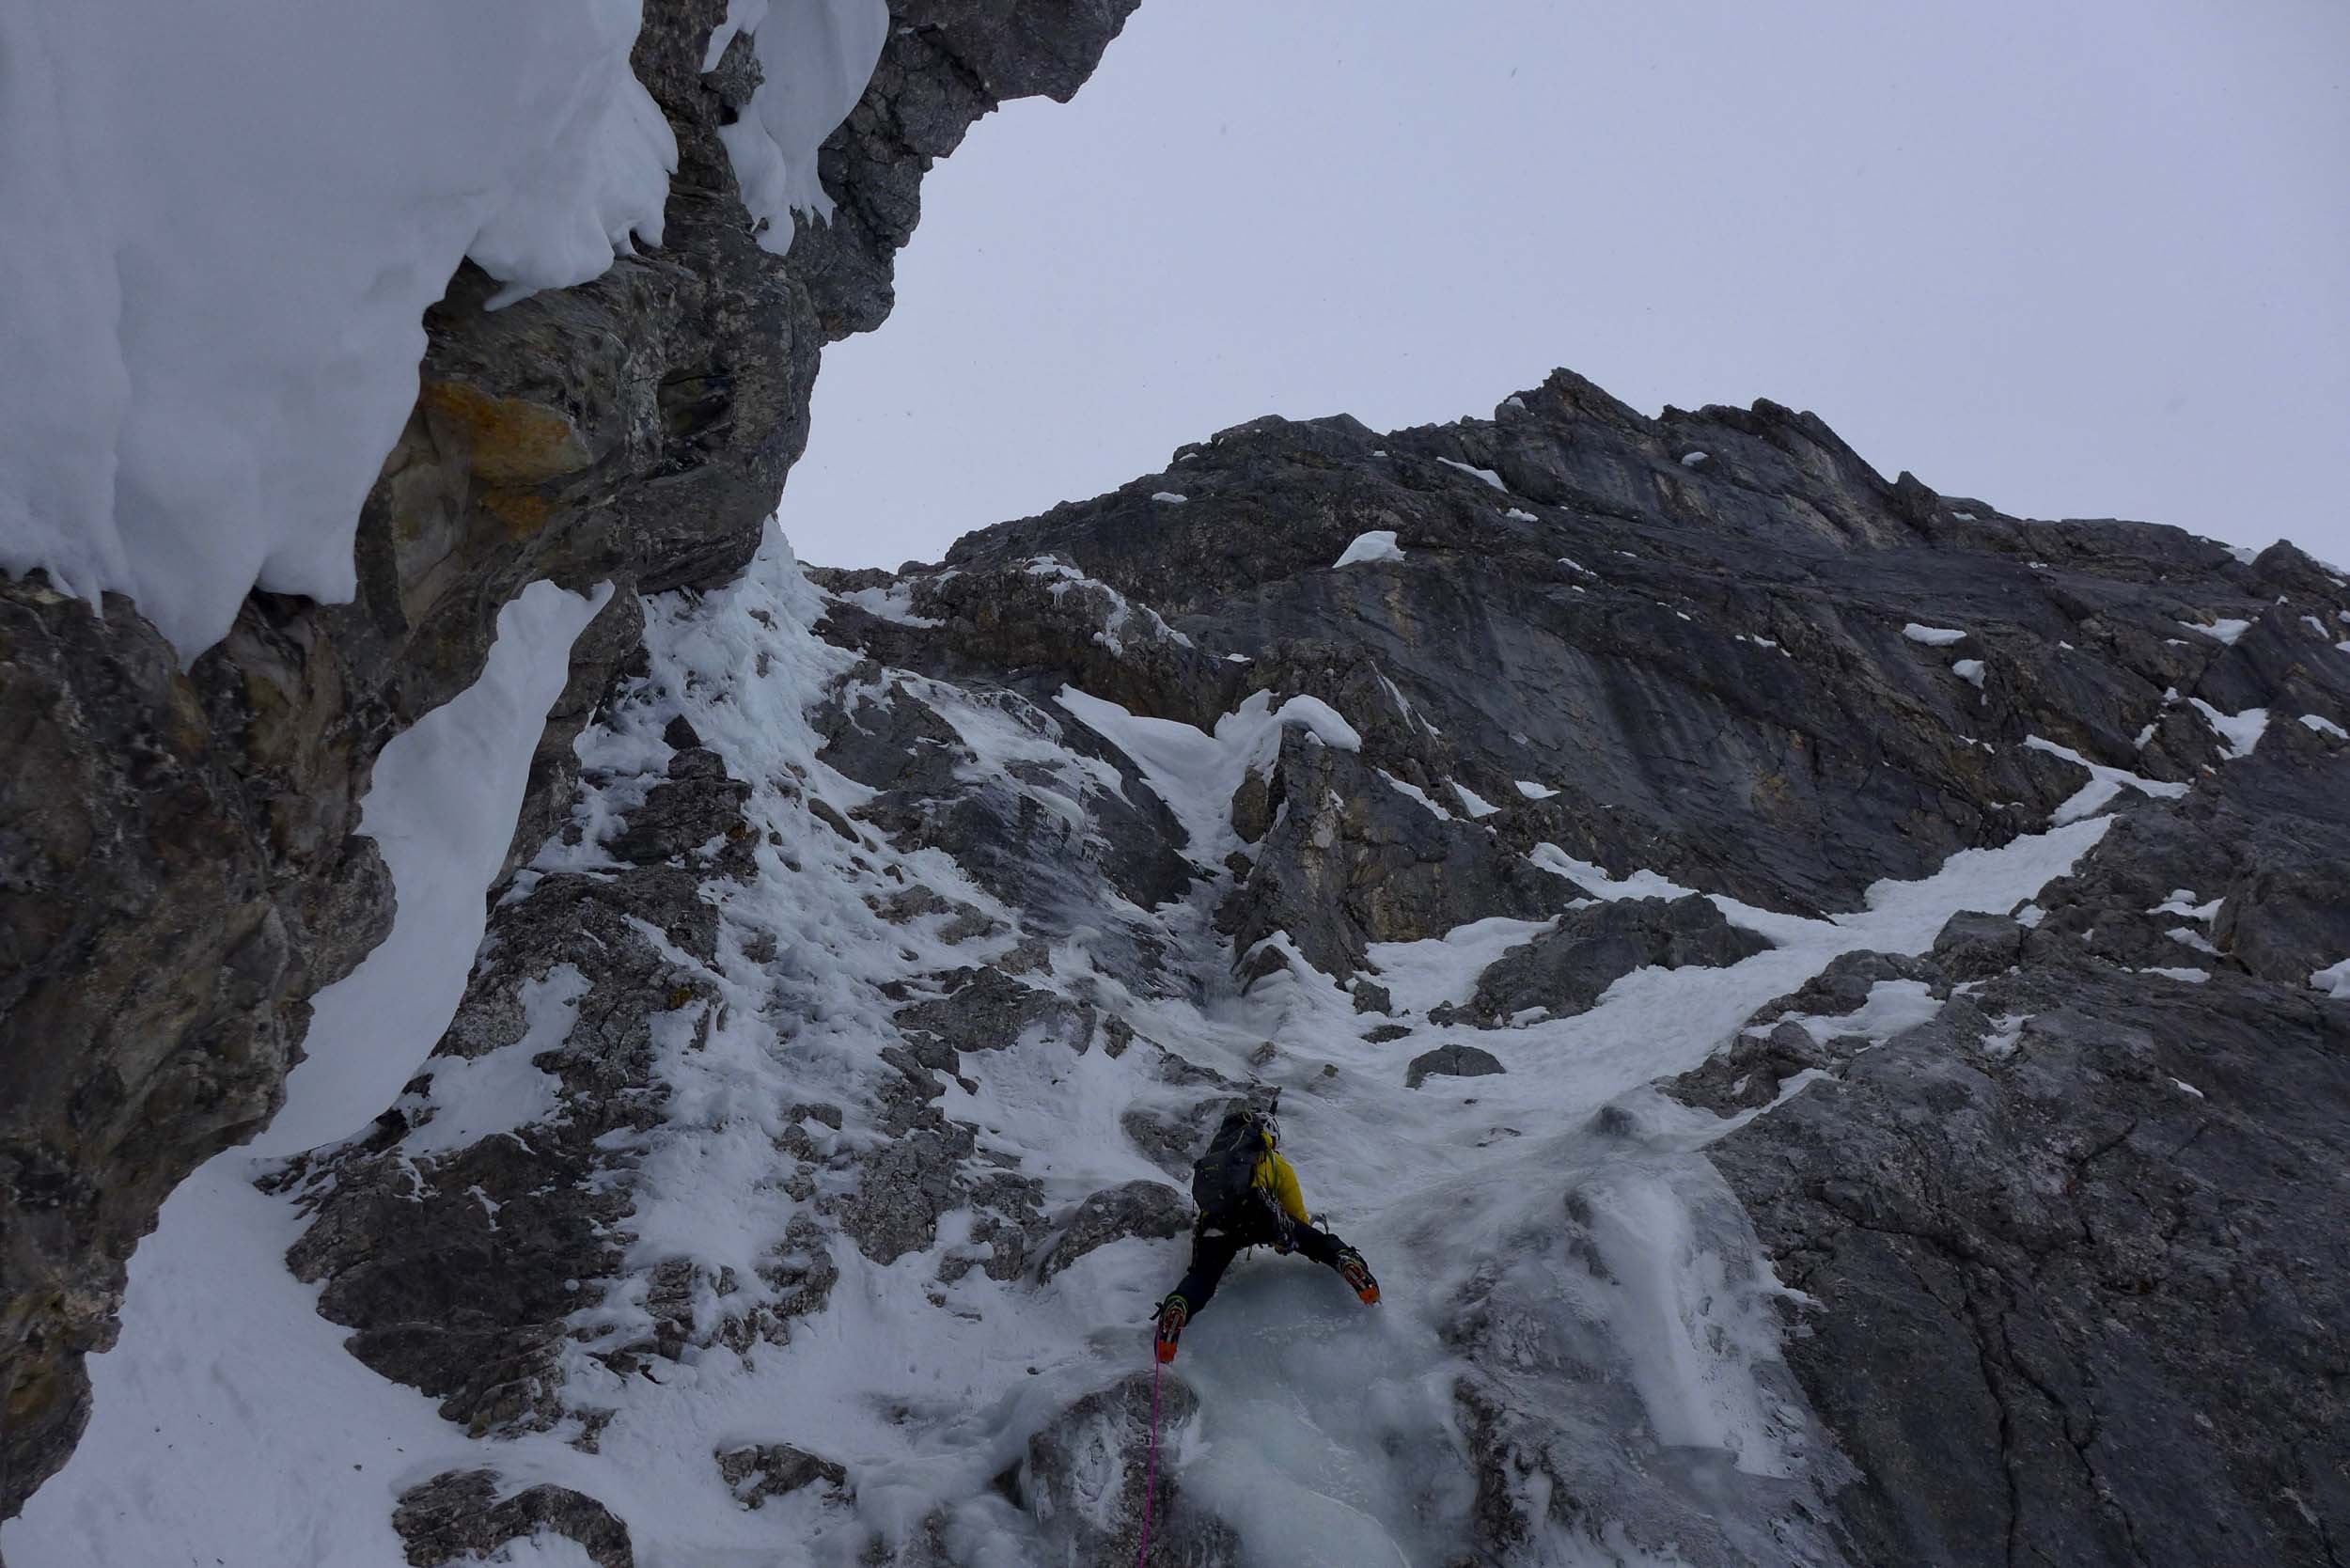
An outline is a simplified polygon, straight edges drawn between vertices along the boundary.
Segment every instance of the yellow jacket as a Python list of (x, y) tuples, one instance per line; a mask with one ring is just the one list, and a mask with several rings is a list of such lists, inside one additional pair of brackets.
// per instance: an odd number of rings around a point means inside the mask
[(1285, 1157), (1272, 1148), (1268, 1139), (1267, 1151), (1257, 1166), (1254, 1184), (1273, 1194), (1282, 1211), (1292, 1220), (1302, 1224), (1310, 1223), (1310, 1216), (1303, 1201), (1301, 1190), (1294, 1170)]

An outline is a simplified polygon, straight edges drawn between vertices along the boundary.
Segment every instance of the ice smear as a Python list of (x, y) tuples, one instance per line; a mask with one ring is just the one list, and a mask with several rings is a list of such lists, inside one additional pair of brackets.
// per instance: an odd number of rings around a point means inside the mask
[(1365, 562), (1400, 561), (1404, 560), (1404, 552), (1398, 546), (1396, 530), (1368, 530), (1352, 541), (1333, 565), (1333, 570)]
[(1536, 781), (1525, 780), (1513, 780), (1514, 786), (1522, 796), (1530, 800), (1541, 800), (1555, 797), (1559, 792)]
[(2183, 782), (2154, 780), (2091, 760), (2074, 749), (2035, 735), (2026, 737), (2026, 747), (2056, 755), (2089, 770), (2092, 779), (2067, 800), (2060, 804), (2050, 817), (2051, 825), (2060, 827), (2092, 816), (2108, 805), (2124, 787), (2159, 798), (2176, 798), (2186, 793), (2188, 786)]
[(1953, 675), (1981, 690), (1984, 685), (1986, 667), (1983, 661), (1973, 659), (1956, 660), (1950, 667)]
[(1477, 466), (1450, 458), (1438, 457), (1438, 462), (1477, 478), (1495, 490), (1508, 494), (1508, 487), (1496, 471)]
[(423, 315), (468, 256), (507, 286), (500, 299), (595, 278), (638, 235), (658, 242), (676, 148), (666, 119), (628, 66), (641, 21), (638, 0), (556, 0), (490, 8), (463, 0), (363, 6), (255, 0), (249, 4), (183, 8), (39, 5), (0, 8), (0, 59), (11, 62), (0, 119), (0, 295), (8, 299), (8, 375), (0, 390), (0, 570), (47, 572), (71, 593), (126, 592), (188, 661), (218, 640), (252, 587), (342, 603), (355, 591), (353, 537), (362, 502), (416, 401)]
[(2003, 1058), (2013, 1055), (2020, 1042), (2024, 1027), (2033, 1015), (2026, 1014), (2003, 1014), (1992, 1020), (1992, 1028), (1981, 1039), (1980, 1047), (1983, 1053), (1996, 1058)]
[(1293, 696), (1274, 711), (1268, 693), (1255, 693), (1234, 712), (1219, 719), (1213, 735), (1182, 722), (1136, 715), (1115, 703), (1065, 685), (1056, 699), (1064, 709), (1124, 750), (1140, 767), (1190, 839), (1189, 853), (1195, 860), (1215, 861), (1239, 846), (1230, 820), (1231, 798), (1246, 771), (1269, 765), (1277, 752), (1281, 729), (1299, 727), (1339, 749), (1360, 751), (1361, 735), (1324, 701), (1308, 696)]
[(1456, 820), (1453, 813), (1439, 804), (1422, 789), (1384, 770), (1379, 770), (1382, 778), (1399, 792), (1407, 796), (1439, 818), (1448, 821)]
[(2350, 1001), (2350, 957), (2311, 974), (2309, 983), (2314, 988), (2324, 991), (2333, 999)]
[(2268, 724), (2268, 710), (2262, 708), (2247, 709), (2236, 714), (2227, 715), (2199, 697), (2187, 699), (2205, 718), (2223, 742), (2223, 758), (2229, 760), (2243, 760), (2252, 755)]
[(461, 1151), (491, 1134), (509, 1132), (558, 1116), (557, 1079), (534, 1065), (534, 1058), (561, 1046), (571, 1031), (579, 1000), (590, 987), (588, 978), (571, 964), (560, 964), (545, 978), (526, 982), (521, 990), (525, 1029), (520, 1039), (475, 1058), (446, 1057), (430, 1058), (420, 1074), (430, 1080), (421, 1096), (403, 1095), (400, 1102), (414, 1121), (431, 1119), (402, 1145), (411, 1157)]
[(1931, 627), (1914, 621), (1904, 625), (1903, 634), (1908, 640), (1929, 647), (1943, 647), (1951, 645), (1965, 639), (1967, 635), (1964, 630)]
[(1153, 502), (1170, 505), (1187, 504), (1188, 496), (1182, 494), (1167, 491), (1153, 492), (1150, 497)]
[(1500, 809), (1463, 784), (1453, 780), (1451, 787), (1472, 819), (1482, 818), (1496, 814)]
[(286, 1105), (248, 1151), (252, 1154), (292, 1153), (350, 1136), (363, 1128), (397, 1096), (453, 1018), (487, 920), (481, 893), (498, 870), (509, 845), (539, 733), (568, 676), (570, 646), (611, 594), (609, 584), (584, 598), (542, 580), (500, 611), (497, 636), (480, 680), (391, 742), (381, 754), (362, 813), (361, 831), (375, 839), (392, 873), (399, 904), (392, 932), (356, 972), (316, 994), (304, 1060), (288, 1075)]
[(2304, 727), (2319, 733), (2330, 735), (2338, 739), (2350, 739), (2350, 731), (2319, 714), (2302, 714), (2299, 721)]
[(2243, 619), (2217, 618), (2207, 623), (2181, 621), (2179, 625), (2211, 637), (2224, 644), (2233, 645), (2250, 626), (2250, 620)]
[(839, 601), (856, 605), (883, 619), (917, 628), (932, 628), (945, 624), (940, 620), (916, 615), (912, 608), (913, 587), (909, 582), (897, 582), (885, 586), (862, 588), (835, 595)]
[(1908, 1029), (1931, 1021), (1939, 1013), (1943, 1003), (1932, 996), (1930, 987), (1924, 981), (1893, 980), (1873, 982), (1861, 1009), (1838, 1018), (1789, 1013), (1784, 1021), (1799, 1024), (1816, 1043), (1845, 1036), (1863, 1036), (1880, 1043)]
[(1155, 610), (1147, 605), (1136, 605), (1113, 586), (1089, 576), (1055, 556), (1042, 556), (1030, 558), (1024, 566), (1025, 574), (1049, 579), (1049, 592), (1058, 601), (1073, 591), (1095, 602), (1102, 616), (1102, 628), (1093, 634), (1093, 641), (1108, 649), (1113, 655), (1123, 658), (1129, 627), (1137, 624), (1150, 641), (1168, 641), (1188, 649), (1194, 645), (1187, 635), (1168, 625)]

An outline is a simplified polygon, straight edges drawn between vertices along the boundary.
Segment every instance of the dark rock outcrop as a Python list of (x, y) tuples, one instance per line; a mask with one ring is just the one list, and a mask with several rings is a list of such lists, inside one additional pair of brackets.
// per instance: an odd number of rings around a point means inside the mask
[(573, 1541), (597, 1568), (634, 1568), (636, 1560), (626, 1526), (600, 1503), (573, 1490), (547, 1483), (525, 1488), (500, 1500), (498, 1473), (488, 1468), (448, 1472), (400, 1495), (392, 1523), (406, 1546), (405, 1559), (412, 1568), (443, 1568), (462, 1561), (479, 1561), (514, 1540), (554, 1535)]
[[(1034, 1518), (1054, 1557), (1072, 1561), (1118, 1561), (1140, 1552), (1148, 1466), (1139, 1463), (1154, 1406), (1163, 1435), (1175, 1439), (1198, 1414), (1199, 1399), (1181, 1377), (1166, 1378), (1155, 1398), (1151, 1374), (1137, 1373), (1081, 1399), (1028, 1440), (1024, 1457), (1010, 1476), (1015, 1500)], [(1177, 1568), (1225, 1568), (1238, 1560), (1239, 1536), (1229, 1523), (1195, 1504), (1167, 1467), (1160, 1466), (1151, 1502), (1151, 1558)]]
[(1487, 1025), (1503, 1023), (1530, 1010), (1557, 1017), (1587, 1011), (1615, 980), (1644, 966), (1727, 965), (1768, 949), (1770, 943), (1754, 933), (1733, 927), (1709, 900), (1693, 895), (1675, 900), (1649, 898), (1602, 903), (1566, 913), (1552, 930), (1504, 955), (1481, 974), (1466, 1011)]
[(1128, 1237), (1170, 1238), (1187, 1231), (1195, 1215), (1187, 1194), (1159, 1182), (1139, 1180), (1089, 1195), (1073, 1213), (1039, 1266), (1039, 1281), (1046, 1280), (1099, 1247)]
[(1506, 1071), (1498, 1059), (1481, 1048), (1454, 1043), (1443, 1045), (1414, 1058), (1406, 1067), (1406, 1087), (1417, 1089), (1432, 1076), (1471, 1077), (1499, 1074)]
[(746, 1509), (760, 1509), (766, 1501), (820, 1482), (836, 1492), (846, 1487), (847, 1476), (844, 1466), (788, 1444), (760, 1444), (722, 1450), (714, 1457), (721, 1475)]

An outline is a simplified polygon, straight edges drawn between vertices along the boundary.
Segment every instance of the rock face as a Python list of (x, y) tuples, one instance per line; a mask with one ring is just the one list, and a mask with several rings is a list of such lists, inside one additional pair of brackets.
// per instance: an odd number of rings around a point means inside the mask
[[(830, 572), (706, 530), (668, 566), (593, 557), (634, 586), (583, 642), (454, 1023), (368, 1135), (258, 1172), (296, 1238), (286, 1262), (366, 1369), (432, 1400), (459, 1453), (396, 1505), (411, 1555), (481, 1553), (544, 1528), (614, 1560), (758, 1559), (786, 1534), (838, 1561), (932, 1568), (1131, 1558), (1198, 1568), (1324, 1559), (1499, 1568), (1598, 1560), (1763, 1565), (2333, 1561), (2350, 1536), (2342, 1105), (2349, 1101), (2350, 764), (2350, 583), (2282, 543), (2251, 558), (2156, 526), (2029, 521), (1873, 472), (1813, 417), (1766, 404), (1643, 418), (1564, 371), (1478, 420), (1377, 435), (1348, 418), (1237, 426), (1115, 493), (965, 537), (940, 566)], [(856, 237), (892, 235), (924, 95), (1047, 86), (1115, 13), (904, 7), (874, 90), (826, 155), (844, 216), (768, 277), (819, 334), (862, 323), (886, 296)], [(224, 882), (274, 912), (183, 933), (204, 974), (96, 946), (122, 996), (248, 1021), (237, 1092), (196, 1079), (219, 1137), (266, 1113), (307, 984), (354, 961), (382, 919), (381, 876), (290, 858), (286, 881)], [(1386, 1278), (1378, 1311), (1298, 1258), (1238, 1262), (1158, 1384), (1138, 1372), (1151, 1305), (1183, 1267), (1184, 1172), (1227, 1106), (1276, 1100), (1302, 1181)], [(88, 792), (24, 810), (44, 842), (124, 855), (87, 813), (146, 811), (163, 832), (267, 798), (215, 740), (204, 681), (86, 647), (52, 666), (118, 671), (71, 745), (32, 735)], [(94, 1203), (67, 1151), (12, 1179), (11, 1270), (58, 1257)], [(70, 1425), (34, 1376), (11, 1452), (49, 1464)], [(499, 1500), (505, 1453), (559, 1459), (562, 1481)], [(40, 1312), (104, 1313), (96, 1294), (15, 1296)], [(65, 649), (95, 624), (27, 599)], [(114, 920), (102, 898), (39, 917)], [(1336, 566), (1365, 532), (1397, 550)], [(321, 611), (265, 604), (321, 639)]]
[[(185, 670), (130, 604), (110, 602), (103, 618), (33, 581), (0, 583), (0, 722), (10, 754), (0, 798), (0, 1517), (7, 1517), (68, 1452), (87, 1413), (82, 1356), (109, 1344), (125, 1260), (176, 1181), (211, 1153), (252, 1136), (276, 1109), (317, 989), (347, 973), (388, 929), (393, 894), (372, 841), (352, 836), (374, 760), (386, 741), (478, 676), (502, 605), (532, 581), (616, 586), (608, 606), (573, 647), (572, 685), (552, 718), (516, 839), (530, 853), (567, 810), (573, 736), (637, 650), (638, 595), (722, 582), (741, 568), (807, 435), (808, 396), (823, 343), (876, 325), (890, 306), (890, 259), (916, 221), (918, 180), (977, 118), (1009, 97), (1072, 94), (1132, 9), (1132, 0), (1073, 0), (1015, 8), (987, 0), (901, 0), (866, 99), (822, 149), (822, 178), (839, 205), (833, 224), (807, 226), (786, 259), (758, 247), (718, 134), (757, 84), (744, 39), (708, 74), (701, 69), (719, 0), (650, 0), (633, 63), (675, 130), (680, 155), (660, 249), (620, 259), (598, 281), (485, 312), (492, 281), (468, 265), (429, 316), (419, 400), (366, 506), (358, 534), (358, 599), (339, 607), (256, 593), (227, 639)], [(674, 826), (653, 815), (638, 853), (666, 853)], [(681, 776), (677, 805), (690, 818), (698, 784)]]
[[(1788, 1358), (1864, 1476), (1838, 1500), (1861, 1560), (1947, 1563), (2328, 1561), (2342, 1535), (2350, 1419), (2330, 1369), (2343, 1364), (2350, 1260), (2340, 1224), (2350, 1143), (2336, 1110), (2350, 1092), (2350, 1016), (2307, 981), (2350, 933), (2339, 893), (2321, 915), (2301, 890), (2321, 867), (2350, 871), (2350, 829), (2338, 794), (2320, 803), (2310, 786), (2344, 771), (2342, 752), (2295, 724), (2181, 801), (2145, 807), (2119, 823), (2081, 873), (2048, 889), (2033, 929), (1986, 916), (1953, 919), (1926, 961), (1903, 964), (1952, 997), (1937, 1017), (1861, 1054), (1829, 1044), (1790, 1062), (1781, 1031), (1741, 1043), (1678, 1090), (1727, 1109), (1723, 1087), (1746, 1077), (1749, 1102), (1803, 1066), (1828, 1078), (1716, 1145), (1712, 1157), (1748, 1208), (1784, 1282), (1814, 1299)], [(2202, 922), (2162, 907), (2186, 887), (2204, 889), (2248, 927), (2279, 932), (2286, 951), (2183, 943)], [(1803, 1004), (1841, 1011), (1825, 989), (1809, 987)]]
[[(2350, 953), (2350, 779), (2343, 745), (2300, 713), (2340, 725), (2350, 698), (2344, 583), (2287, 545), (2248, 560), (2170, 529), (2028, 521), (1875, 475), (1815, 419), (1769, 405), (1642, 418), (1564, 372), (1479, 422), (1377, 435), (1346, 419), (1236, 427), (1114, 494), (966, 537), (947, 565), (983, 574), (1049, 557), (1239, 666), (1246, 688), (1322, 698), (1361, 735), (1359, 751), (1289, 732), (1232, 797), (1224, 930), (1243, 985), (1381, 973), (1381, 950), (1487, 918), (1545, 916), (1594, 877), (1647, 872), (1794, 917), (1855, 907), (1878, 878), (1904, 879), (2118, 798), (2123, 822), (2021, 921), (2006, 905), (1952, 916), (1926, 953), (1851, 953), (1778, 1002), (1677, 1093), (1724, 1114), (1762, 1110), (1711, 1151), (1769, 1266), (1810, 1300), (1791, 1309), (1786, 1368), (1841, 1457), (1813, 1456), (1825, 1499), (1774, 1546), (1665, 1510), (1634, 1517), (1633, 1535), (1708, 1561), (1814, 1560), (1786, 1544), (1859, 1562), (2328, 1560), (2350, 1529), (2336, 1371), (2350, 1262), (2339, 1240), (2341, 1137), (2350, 1020), (2310, 979)], [(1670, 895), (1590, 904), (1489, 964), (1439, 1026), (1574, 1017), (1631, 971), (1737, 965), (1773, 944), (1707, 899)], [(1590, 1471), (1554, 1411), (1471, 1379), (1460, 1408), (1484, 1480), (1472, 1536), (1497, 1561), (1533, 1561), (1544, 1531), (1588, 1517), (1561, 1498), (1634, 1485)], [(859, 646), (943, 673), (971, 669), (918, 649), (974, 644), (950, 609), (935, 631), (836, 621)], [(1020, 683), (1108, 689), (1073, 636), (1022, 647)], [(1136, 671), (1116, 687), (1132, 712), (1188, 717), (1228, 695), (1186, 701)], [(2225, 715), (2266, 709), (2271, 728), (2241, 761), (2188, 698)], [(1409, 1079), (1503, 1066), (1483, 1049), (1452, 1043), (1411, 1058)], [(1392, 529), (1403, 558), (1331, 569), (1354, 537)], [(1513, 1482), (1532, 1463), (1558, 1481), (1549, 1516), (1528, 1512)], [(1914, 995), (1938, 1012), (1886, 1036), (1874, 1005)], [(1909, 623), (1965, 629), (1952, 651), (1903, 635)], [(1352, 1007), (1398, 1011), (1388, 986), (1364, 980)], [(2199, 630), (2226, 618), (2249, 623), (2232, 642)]]

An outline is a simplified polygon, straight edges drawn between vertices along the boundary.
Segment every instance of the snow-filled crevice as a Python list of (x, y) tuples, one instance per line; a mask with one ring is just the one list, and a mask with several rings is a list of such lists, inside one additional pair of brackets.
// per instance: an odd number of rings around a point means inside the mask
[(567, 678), (571, 645), (612, 594), (608, 584), (583, 597), (543, 581), (532, 585), (499, 613), (496, 640), (477, 682), (387, 744), (362, 809), (361, 832), (375, 839), (392, 873), (398, 906), (392, 932), (358, 970), (315, 996), (304, 1058), (288, 1076), (286, 1105), (247, 1153), (290, 1154), (350, 1136), (382, 1112), (423, 1062), (453, 1016), (485, 926), (483, 892), (496, 876), (512, 838), (539, 733)]

